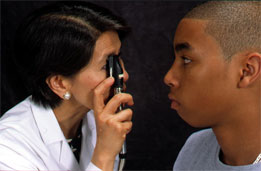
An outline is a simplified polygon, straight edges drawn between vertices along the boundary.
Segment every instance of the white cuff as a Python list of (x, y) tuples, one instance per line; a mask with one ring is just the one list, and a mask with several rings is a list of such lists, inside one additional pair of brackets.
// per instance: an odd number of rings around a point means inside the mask
[(90, 162), (88, 166), (85, 171), (103, 171), (100, 169), (91, 162)]

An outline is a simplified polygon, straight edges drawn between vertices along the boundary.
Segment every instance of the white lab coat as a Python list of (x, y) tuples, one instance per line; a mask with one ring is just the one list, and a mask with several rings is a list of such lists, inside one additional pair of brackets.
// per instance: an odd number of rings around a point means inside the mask
[[(93, 111), (88, 112), (84, 118), (82, 124), (82, 142), (79, 165), (66, 140), (55, 116), (51, 108), (46, 109), (33, 103), (30, 96), (28, 98), (14, 107), (2, 116), (0, 120), (0, 170), (54, 170), (58, 171), (62, 170), (81, 171), (85, 170), (88, 171), (98, 171), (100, 169), (90, 162), (96, 142), (96, 126)], [(114, 170), (116, 170), (118, 162), (118, 156), (116, 157)]]

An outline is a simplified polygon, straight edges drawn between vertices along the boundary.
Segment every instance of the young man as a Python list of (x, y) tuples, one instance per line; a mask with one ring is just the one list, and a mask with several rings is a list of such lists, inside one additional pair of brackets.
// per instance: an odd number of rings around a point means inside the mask
[(165, 82), (170, 88), (169, 98), (171, 101), (171, 108), (175, 109), (184, 120), (189, 124), (195, 127), (211, 127), (211, 129), (202, 130), (192, 135), (187, 141), (181, 151), (174, 165), (174, 170), (261, 170), (261, 99), (261, 7), (261, 2), (242, 1), (225, 2), (218, 1), (216, 2), (208, 2), (194, 9), (183, 18), (179, 24), (174, 39), (175, 61), (165, 77)]

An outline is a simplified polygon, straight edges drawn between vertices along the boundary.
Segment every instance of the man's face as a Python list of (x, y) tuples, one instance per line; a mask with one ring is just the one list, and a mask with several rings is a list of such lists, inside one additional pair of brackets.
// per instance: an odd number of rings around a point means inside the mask
[(204, 31), (207, 21), (191, 19), (183, 19), (180, 23), (177, 29), (174, 40), (175, 60), (172, 66), (166, 75), (164, 81), (170, 88), (169, 97), (171, 101), (171, 108), (176, 110), (183, 119), (192, 126), (199, 127), (213, 126), (213, 125), (218, 124), (226, 118), (230, 118), (226, 115), (233, 106), (233, 94), (236, 88), (236, 81), (233, 77), (234, 73), (233, 67), (233, 63), (225, 61), (220, 47), (214, 38)]

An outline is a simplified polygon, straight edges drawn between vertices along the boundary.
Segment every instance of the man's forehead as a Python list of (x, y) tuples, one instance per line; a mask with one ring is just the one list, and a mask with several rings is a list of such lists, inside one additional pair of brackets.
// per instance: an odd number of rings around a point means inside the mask
[(187, 49), (191, 47), (191, 43), (190, 42), (194, 40), (201, 39), (207, 35), (205, 32), (205, 30), (207, 22), (206, 20), (192, 19), (182, 19), (177, 28), (174, 38), (174, 47), (178, 46), (177, 47), (177, 50), (181, 48), (183, 49), (185, 48)]
[(206, 53), (211, 53), (208, 51), (219, 53), (221, 49), (219, 44), (215, 39), (215, 38), (206, 32), (206, 29), (208, 22), (207, 20), (195, 19), (182, 19), (182, 20), (179, 24), (175, 35), (173, 44), (174, 46), (175, 53), (178, 53), (184, 51), (188, 51), (192, 52), (192, 51), (199, 54)]
[(181, 35), (184, 34), (190, 34), (201, 33), (205, 33), (205, 30), (208, 22), (207, 20), (195, 19), (182, 19), (178, 25), (175, 36), (177, 36), (181, 34)]

